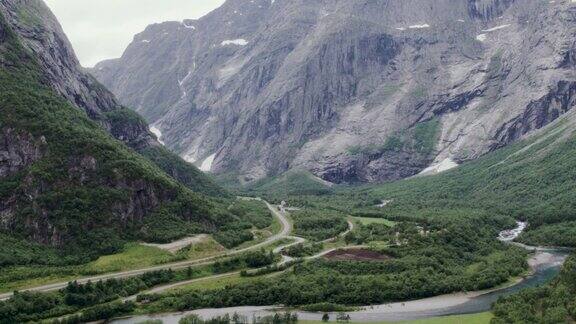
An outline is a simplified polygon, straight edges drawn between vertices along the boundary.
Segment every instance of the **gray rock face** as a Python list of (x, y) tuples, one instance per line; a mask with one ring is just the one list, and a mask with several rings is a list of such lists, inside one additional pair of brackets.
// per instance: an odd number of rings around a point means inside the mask
[[(83, 71), (69, 42), (57, 20), (46, 5), (40, 0), (5, 0), (0, 3), (0, 9), (11, 28), (20, 38), (24, 46), (34, 55), (41, 67), (44, 78), (43, 82), (48, 85), (74, 105), (86, 111), (89, 117), (101, 123), (104, 127), (109, 129), (113, 127), (107, 119), (105, 113), (117, 110), (122, 108), (112, 93), (105, 89), (89, 74)], [(155, 141), (153, 136), (146, 128), (141, 136), (147, 136), (148, 145), (152, 145)], [(127, 140), (126, 144), (133, 144)]]
[(152, 25), (136, 36), (121, 58), (100, 63), (91, 72), (120, 98), (121, 102), (141, 113), (161, 131), (163, 141), (187, 160), (215, 173), (238, 172), (241, 181), (249, 181), (281, 173), (292, 168), (304, 168), (331, 182), (375, 182), (404, 178), (418, 173), (431, 164), (450, 159), (460, 162), (475, 158), (518, 139), (548, 123), (572, 108), (574, 94), (570, 85), (576, 80), (575, 67), (576, 4), (570, 1), (456, 0), (281, 0), (229, 0), (221, 7), (201, 19)]
[(36, 161), (44, 156), (43, 147), (46, 143), (44, 138), (35, 139), (30, 133), (22, 133), (10, 128), (4, 128), (0, 133), (0, 179), (10, 176), (29, 166)]

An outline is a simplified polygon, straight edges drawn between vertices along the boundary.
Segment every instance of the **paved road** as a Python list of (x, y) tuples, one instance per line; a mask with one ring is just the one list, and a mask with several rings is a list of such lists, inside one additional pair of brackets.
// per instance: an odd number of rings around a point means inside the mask
[[(285, 215), (269, 203), (264, 201), (267, 206), (272, 213), (280, 222), (282, 226), (282, 230), (278, 233), (257, 244), (244, 248), (230, 251), (226, 253), (211, 257), (201, 259), (178, 262), (140, 269), (89, 277), (79, 278), (75, 280), (81, 284), (90, 281), (94, 282), (96, 281), (112, 279), (119, 279), (137, 276), (148, 272), (171, 269), (176, 270), (186, 268), (190, 266), (200, 266), (212, 264), (221, 258), (240, 254), (264, 247), (288, 236), (292, 230), (292, 225)], [(46, 292), (58, 290), (65, 288), (72, 279), (65, 282), (56, 283), (22, 290), (20, 291), (29, 291)], [(13, 293), (0, 294), (0, 300), (5, 300), (11, 298)]]
[[(124, 301), (135, 300), (139, 294), (148, 294), (159, 293), (179, 287), (188, 285), (193, 283), (229, 277), (240, 274), (240, 272), (233, 272), (224, 274), (216, 275), (169, 284), (163, 286), (159, 286), (147, 291), (138, 293), (132, 296), (123, 299)], [(288, 236), (291, 231), (291, 224), (287, 220), (285, 213), (277, 211), (273, 206), (269, 205), (268, 206), (273, 213), (277, 213), (277, 217), (281, 220), (285, 220), (287, 222), (283, 222), (283, 228), (288, 230), (288, 232), (283, 231), (277, 235), (284, 234), (277, 238), (289, 238), (295, 240), (295, 242), (275, 248), (272, 253), (280, 253), (285, 249), (300, 244), (305, 243), (307, 240), (303, 238), (295, 236)], [(343, 249), (365, 248), (367, 246), (361, 245), (353, 246), (334, 248), (322, 251), (315, 255), (304, 257), (303, 260), (312, 260), (320, 258), (332, 252)], [(354, 229), (354, 225), (351, 221), (347, 221), (349, 226), (348, 230), (334, 237), (321, 242), (322, 243), (328, 243), (343, 237)], [(282, 260), (276, 264), (279, 267), (295, 260), (294, 258), (284, 255), (282, 255)]]

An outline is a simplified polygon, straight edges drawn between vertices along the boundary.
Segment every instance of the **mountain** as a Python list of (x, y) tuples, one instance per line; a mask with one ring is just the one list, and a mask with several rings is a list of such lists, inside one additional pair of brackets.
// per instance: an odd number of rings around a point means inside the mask
[(117, 102), (114, 96), (89, 75), (82, 71), (74, 54), (57, 21), (41, 0), (5, 0), (0, 3), (0, 240), (1, 265), (43, 262), (50, 254), (46, 248), (69, 252), (75, 262), (117, 250), (125, 240), (167, 241), (194, 233), (210, 233), (235, 223), (237, 219), (221, 207), (221, 202), (228, 194), (198, 170), (163, 148), (151, 133), (143, 119)]
[(195, 168), (163, 149), (155, 137), (149, 130), (145, 121), (128, 109), (119, 104), (114, 95), (105, 88), (89, 74), (83, 71), (67, 38), (63, 32), (57, 20), (46, 6), (40, 1), (23, 1), (2, 1), (1, 7), (7, 23), (19, 35), (22, 46), (33, 54), (42, 72), (45, 84), (49, 86), (57, 93), (73, 105), (83, 109), (89, 118), (97, 123), (116, 138), (135, 150), (147, 156), (157, 162), (166, 172), (192, 189), (196, 191), (215, 196), (227, 195), (202, 173)]
[(306, 170), (325, 180), (336, 183), (376, 182), (400, 179), (421, 173), (447, 169), (513, 143), (554, 120), (572, 108), (576, 89), (575, 62), (576, 5), (573, 1), (455, 0), (320, 0), (316, 1), (294, 0), (228, 0), (219, 8), (199, 19), (150, 25), (135, 37), (121, 58), (102, 62), (90, 71), (126, 105), (132, 107), (152, 123), (168, 147), (203, 169), (243, 183), (281, 174), (288, 170)]

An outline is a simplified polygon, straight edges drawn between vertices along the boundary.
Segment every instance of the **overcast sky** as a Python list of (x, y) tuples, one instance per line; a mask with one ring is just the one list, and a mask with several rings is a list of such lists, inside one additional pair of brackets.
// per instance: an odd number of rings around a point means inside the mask
[(172, 20), (194, 19), (200, 17), (221, 5), (225, 0), (45, 0), (59, 20), (72, 43), (77, 54), (83, 66), (90, 67), (101, 60), (119, 57), (135, 35), (143, 30), (148, 24)]

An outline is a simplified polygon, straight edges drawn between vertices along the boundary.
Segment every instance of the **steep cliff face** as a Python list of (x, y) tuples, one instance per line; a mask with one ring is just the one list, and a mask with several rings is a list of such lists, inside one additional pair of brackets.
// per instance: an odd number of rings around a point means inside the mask
[[(0, 244), (7, 237), (43, 244), (73, 253), (76, 261), (114, 251), (126, 240), (141, 239), (155, 241), (166, 241), (194, 233), (216, 231), (224, 225), (232, 226), (237, 219), (220, 207), (219, 203), (198, 192), (222, 196), (224, 192), (197, 170), (163, 148), (148, 130), (145, 122), (133, 112), (118, 105), (113, 96), (92, 78), (79, 70), (74, 55), (47, 9), (40, 1), (17, 1), (1, 1), (0, 7)], [(197, 188), (196, 193), (189, 188)]]
[[(153, 159), (157, 159), (156, 154), (166, 155), (170, 153), (164, 151), (154, 135), (149, 131), (147, 123), (136, 115), (120, 105), (112, 93), (105, 88), (93, 77), (82, 69), (70, 44), (59, 23), (44, 3), (39, 0), (8, 0), (0, 2), (0, 11), (4, 14), (6, 22), (18, 36), (22, 46), (33, 54), (38, 64), (43, 77), (42, 82), (75, 106), (85, 111), (89, 117), (111, 133), (117, 139), (139, 152), (144, 154)], [(227, 195), (224, 191), (219, 188), (209, 179), (192, 166), (188, 166), (177, 159), (171, 159), (172, 163), (160, 166), (168, 173), (182, 175), (178, 180), (183, 182), (193, 190), (211, 195)], [(180, 170), (179, 174), (174, 170)]]
[[(573, 69), (576, 4), (569, 1), (456, 0), (358, 1), (331, 0), (315, 1), (234, 0), (200, 19), (152, 25), (136, 37), (121, 58), (100, 63), (91, 71), (125, 103), (145, 116), (162, 134), (162, 140), (185, 159), (215, 173), (238, 173), (241, 182), (278, 174), (290, 169), (306, 169), (331, 182), (372, 182), (398, 179), (414, 175), (432, 165), (470, 160), (509, 143), (546, 124), (571, 108), (572, 104), (557, 104), (555, 99), (574, 96), (566, 85), (576, 80)], [(517, 121), (527, 115), (539, 121), (520, 127)]]

